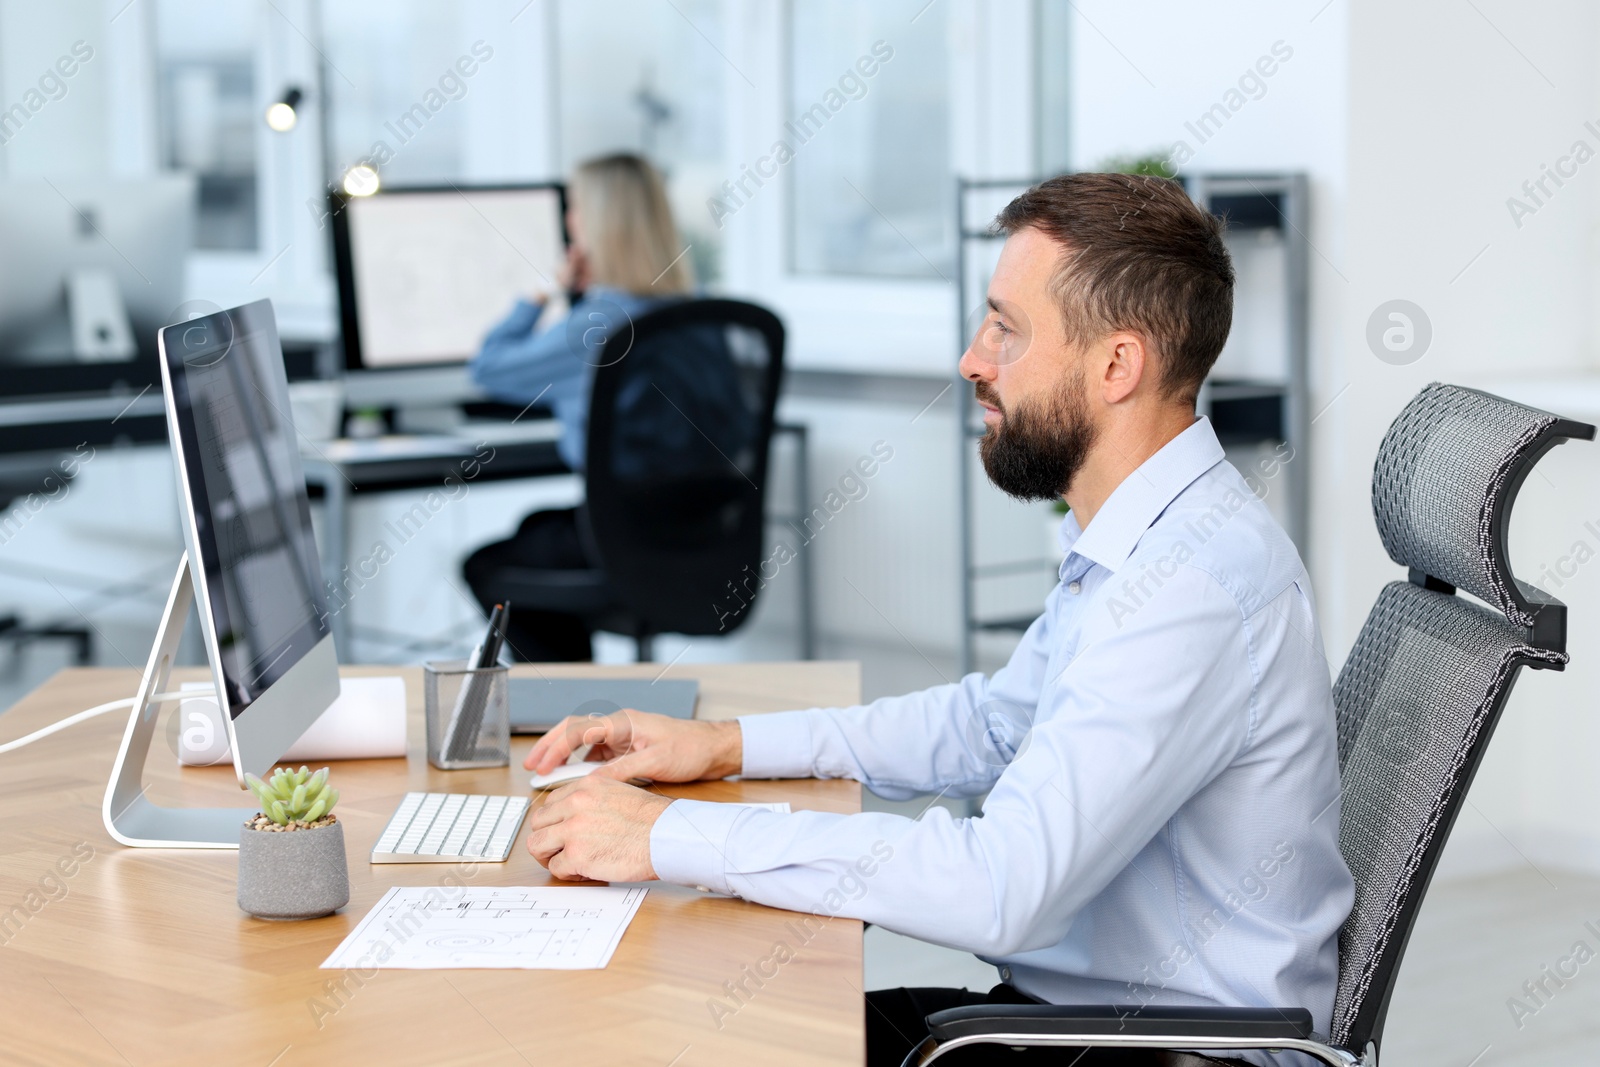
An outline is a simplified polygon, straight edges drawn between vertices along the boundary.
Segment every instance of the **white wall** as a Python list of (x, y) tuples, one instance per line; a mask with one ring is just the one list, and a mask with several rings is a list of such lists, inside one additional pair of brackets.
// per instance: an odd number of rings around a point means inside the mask
[[(1575, 372), (1594, 367), (1598, 162), (1585, 167), (1518, 228), (1505, 201), (1582, 138), (1600, 152), (1600, 137), (1582, 124), (1600, 116), (1592, 67), (1600, 32), (1592, 6), (1573, 0), (1526, 4), (1311, 0), (1288, 4), (1243, 2), (1217, 7), (1177, 3), (1124, 5), (1081, 2), (1073, 54), (1075, 163), (1087, 167), (1109, 156), (1188, 143), (1191, 170), (1304, 169), (1311, 179), (1313, 484), (1311, 561), (1330, 660), (1337, 671), (1382, 583), (1402, 576), (1376, 540), (1369, 499), (1371, 465), (1380, 437), (1407, 398), (1432, 379), (1485, 385), (1538, 372)], [(1523, 864), (1600, 870), (1600, 837), (1590, 828), (1600, 792), (1584, 767), (1599, 738), (1591, 710), (1600, 687), (1600, 600), (1600, 578), (1583, 569), (1558, 592), (1573, 605), (1573, 666), (1565, 673), (1524, 676), (1452, 840), (1444, 870), (1458, 874)], [(1583, 539), (1600, 548), (1582, 522), (1600, 518), (1600, 457), (1577, 444), (1552, 454), (1525, 487), (1511, 546), (1518, 572), (1531, 581)], [(1412, 366), (1393, 366), (1378, 360), (1365, 342), (1367, 320), (1379, 303), (1398, 298), (1417, 302), (1432, 321), (1432, 347)], [(1259, 98), (1246, 101), (1203, 145), (1187, 126), (1236, 84), (1238, 75), (1279, 39), (1292, 49)]]
[[(99, 3), (41, 4), (7, 0), (0, 4), (0, 111), (21, 104), (39, 104), (21, 128), (14, 131), (0, 153), (0, 177), (105, 173), (110, 168), (112, 140), (106, 98), (112, 75), (105, 42), (119, 30), (110, 24)], [(87, 62), (66, 65), (76, 70), (53, 99), (39, 91), (39, 78), (53, 73), (57, 58), (71, 55), (74, 42), (82, 42), (92, 55)]]
[[(1405, 399), (1429, 380), (1474, 382), (1593, 368), (1598, 165), (1591, 163), (1518, 228), (1505, 202), (1581, 138), (1600, 151), (1600, 138), (1584, 129), (1583, 121), (1600, 117), (1593, 72), (1600, 31), (1594, 7), (1576, 0), (1466, 5), (1353, 0), (1350, 13), (1350, 119), (1347, 232), (1343, 313), (1333, 336), (1338, 357), (1322, 367), (1322, 389), (1350, 386), (1316, 428), (1326, 462), (1319, 466), (1315, 510), (1332, 552), (1318, 576), (1330, 610), (1329, 643), (1346, 647), (1379, 583), (1393, 572), (1372, 531), (1366, 495), (1371, 458), (1388, 423)], [(1600, 687), (1600, 598), (1586, 595), (1595, 579), (1584, 574), (1558, 594), (1572, 604), (1571, 667), (1564, 675), (1529, 674), (1520, 681), (1447, 856), (1455, 871), (1524, 865), (1600, 869), (1600, 836), (1592, 829), (1600, 793), (1584, 766), (1594, 750), (1593, 706)], [(1594, 445), (1558, 448), (1528, 481), (1512, 534), (1512, 558), (1527, 581), (1569, 549), (1597, 511)], [(1433, 323), (1432, 348), (1411, 366), (1391, 367), (1374, 358), (1363, 339), (1367, 316), (1379, 303), (1398, 296), (1419, 303)]]

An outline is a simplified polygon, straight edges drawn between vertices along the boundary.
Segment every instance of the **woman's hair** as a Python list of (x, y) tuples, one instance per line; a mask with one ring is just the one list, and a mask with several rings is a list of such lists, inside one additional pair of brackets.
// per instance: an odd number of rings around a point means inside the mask
[(582, 220), (590, 281), (645, 296), (688, 293), (694, 289), (693, 270), (675, 226), (659, 172), (638, 155), (621, 153), (590, 160), (576, 167), (569, 189)]

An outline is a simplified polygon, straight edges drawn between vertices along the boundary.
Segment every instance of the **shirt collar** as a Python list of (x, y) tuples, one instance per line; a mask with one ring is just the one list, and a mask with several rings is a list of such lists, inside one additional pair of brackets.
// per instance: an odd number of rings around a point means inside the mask
[(1080, 527), (1074, 513), (1069, 512), (1059, 532), (1060, 544), (1069, 559), (1063, 566), (1063, 573), (1072, 568), (1070, 557), (1075, 554), (1114, 572), (1124, 564), (1148, 528), (1173, 500), (1196, 479), (1226, 457), (1208, 418), (1202, 416), (1151, 456), (1113, 491), (1085, 530)]

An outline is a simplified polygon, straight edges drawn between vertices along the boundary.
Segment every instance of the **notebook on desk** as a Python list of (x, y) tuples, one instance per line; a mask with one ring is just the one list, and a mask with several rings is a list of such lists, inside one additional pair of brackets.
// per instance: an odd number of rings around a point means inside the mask
[(660, 680), (605, 678), (561, 678), (513, 677), (509, 680), (510, 723), (513, 734), (541, 734), (569, 715), (602, 715), (626, 708), (686, 719), (693, 717), (699, 685), (695, 680)]

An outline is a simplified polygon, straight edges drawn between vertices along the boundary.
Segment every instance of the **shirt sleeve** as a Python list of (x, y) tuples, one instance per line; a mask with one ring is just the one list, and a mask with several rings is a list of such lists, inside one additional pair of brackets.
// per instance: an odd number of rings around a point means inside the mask
[(959, 681), (912, 694), (881, 699), (867, 705), (740, 717), (744, 750), (743, 777), (854, 778), (884, 798), (903, 799), (932, 791), (954, 796), (978, 796), (989, 789), (1012, 759), (1032, 721), (1052, 645), (1053, 602), (1028, 630), (1007, 665), (990, 678), (974, 672)]
[[(888, 813), (777, 813), (733, 805), (677, 800), (664, 811), (651, 832), (652, 862), (660, 878), (735, 894), (757, 902), (799, 911), (863, 919), (907, 935), (991, 957), (1055, 945), (1064, 937), (1077, 912), (1123, 870), (1174, 813), (1234, 758), (1249, 736), (1252, 667), (1247, 626), (1234, 599), (1207, 575), (1186, 566), (1131, 617), (1086, 621), (1082, 645), (1059, 676), (1044, 682), (1039, 713), (1023, 748), (999, 776), (979, 818), (959, 819), (937, 805), (915, 820)], [(927, 754), (929, 741), (892, 729), (876, 736)], [(799, 738), (799, 728), (780, 724), (757, 741), (778, 737)], [(828, 740), (812, 737), (819, 764), (833, 754)], [(807, 713), (813, 730), (829, 717)], [(907, 716), (900, 728), (913, 729), (916, 716)]]
[(551, 393), (564, 394), (583, 380), (585, 364), (568, 349), (566, 331), (556, 328), (536, 333), (535, 328), (543, 314), (543, 306), (519, 299), (508, 315), (487, 334), (476, 357), (469, 364), (473, 381), (491, 395), (515, 403), (530, 403)]

